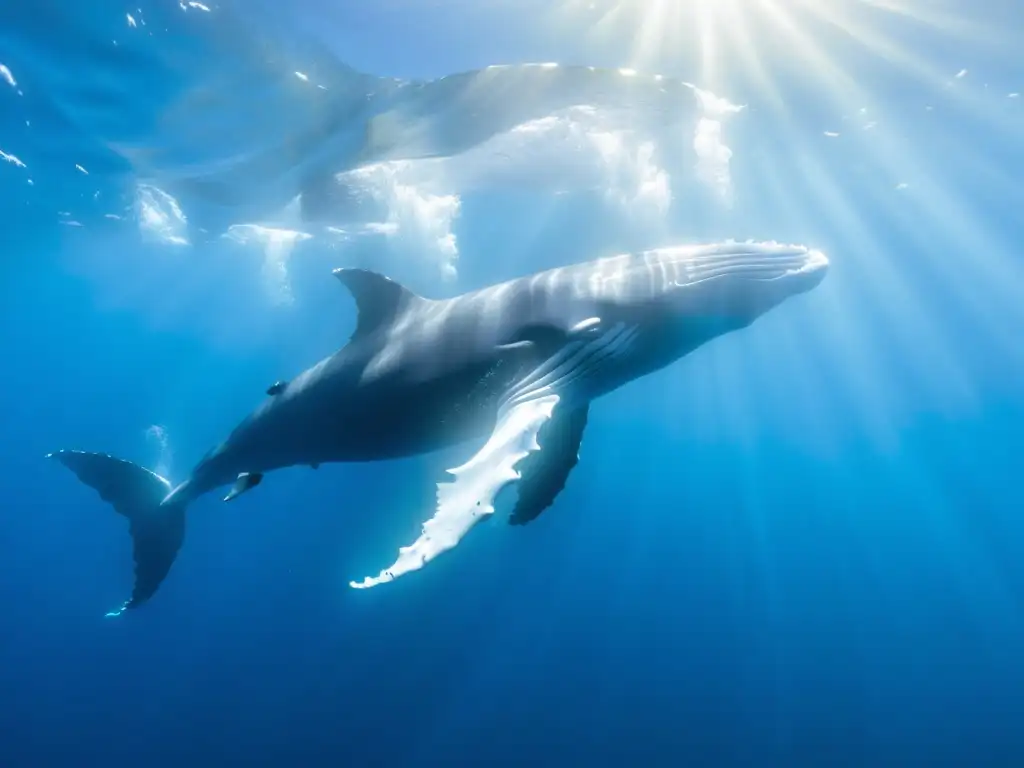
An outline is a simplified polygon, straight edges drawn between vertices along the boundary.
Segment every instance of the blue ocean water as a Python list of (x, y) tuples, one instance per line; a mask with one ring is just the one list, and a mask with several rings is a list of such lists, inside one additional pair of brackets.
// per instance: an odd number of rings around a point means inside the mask
[[(3, 233), (0, 533), (6, 576), (0, 583), (0, 765), (387, 765), (1010, 766), (1023, 764), (1024, 504), (1019, 483), (1024, 422), (1024, 265), (1019, 244), (1024, 197), (1023, 10), (1016, 2), (551, 2), (211, 3), (45, 3), (0, 6), (0, 197)], [(44, 454), (63, 447), (110, 452), (178, 478), (260, 400), (268, 383), (291, 376), (347, 340), (356, 314), (329, 270), (354, 265), (383, 270), (429, 296), (449, 296), (548, 267), (633, 249), (730, 238), (806, 242), (830, 254), (830, 275), (816, 291), (593, 404), (578, 466), (555, 505), (524, 529), (505, 526), (506, 508), (429, 567), (377, 590), (351, 591), (348, 582), (377, 572), (428, 518), (442, 471), (468, 459), (472, 445), (412, 460), (277, 472), (232, 506), (205, 499), (190, 509), (185, 547), (152, 602), (113, 621), (102, 616), (130, 591), (131, 553), (124, 520)]]

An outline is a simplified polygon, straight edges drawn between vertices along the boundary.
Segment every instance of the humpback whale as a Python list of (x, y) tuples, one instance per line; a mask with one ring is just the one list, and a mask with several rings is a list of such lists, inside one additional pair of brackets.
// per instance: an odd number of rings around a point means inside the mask
[(476, 438), (484, 443), (475, 455), (438, 485), (436, 509), (414, 544), (401, 548), (395, 562), (375, 576), (349, 583), (353, 588), (373, 587), (420, 568), (457, 544), (478, 521), (492, 514), (498, 491), (515, 482), (519, 494), (509, 521), (522, 526), (551, 506), (576, 463), (592, 400), (662, 368), (715, 338), (746, 326), (784, 300), (818, 285), (827, 272), (828, 260), (818, 249), (770, 242), (724, 243), (659, 248), (556, 268), (444, 300), (425, 299), (379, 273), (341, 268), (333, 272), (354, 298), (359, 316), (352, 336), (340, 350), (290, 380), (271, 383), (265, 399), (176, 486), (150, 470), (105, 454), (66, 450), (50, 454), (127, 518), (134, 547), (135, 577), (132, 595), (111, 616), (139, 606), (152, 597), (169, 571), (184, 539), (186, 507), (203, 495), (229, 484), (228, 502), (254, 489), (268, 472), (287, 467), (378, 460), (421, 454)]

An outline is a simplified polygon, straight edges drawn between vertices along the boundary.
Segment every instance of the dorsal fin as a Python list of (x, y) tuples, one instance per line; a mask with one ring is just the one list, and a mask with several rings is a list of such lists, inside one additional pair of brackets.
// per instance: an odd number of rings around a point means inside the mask
[(335, 269), (334, 274), (349, 290), (356, 302), (358, 315), (356, 329), (352, 336), (352, 339), (368, 334), (390, 321), (411, 304), (423, 299), (400, 284), (378, 273), (367, 270), (352, 268)]

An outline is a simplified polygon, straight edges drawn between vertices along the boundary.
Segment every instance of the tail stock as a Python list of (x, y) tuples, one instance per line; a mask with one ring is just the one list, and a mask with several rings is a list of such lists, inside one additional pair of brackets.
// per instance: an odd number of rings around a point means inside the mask
[(173, 488), (168, 480), (136, 464), (104, 454), (75, 451), (59, 451), (46, 456), (58, 461), (76, 474), (80, 480), (97, 491), (102, 499), (110, 503), (118, 513), (127, 518), (133, 543), (135, 570), (134, 586), (131, 596), (119, 609), (109, 612), (106, 616), (117, 616), (146, 602), (156, 591), (171, 567), (183, 541), (185, 530), (185, 502), (163, 502)]

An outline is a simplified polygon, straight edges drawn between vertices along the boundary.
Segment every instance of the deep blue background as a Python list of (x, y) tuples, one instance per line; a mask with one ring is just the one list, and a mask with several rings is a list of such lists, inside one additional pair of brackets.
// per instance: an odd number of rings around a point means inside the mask
[[(352, 304), (327, 274), (337, 255), (312, 251), (294, 263), (295, 307), (265, 307), (250, 263), (230, 255), (217, 262), (143, 245), (129, 232), (58, 226), (41, 184), (82, 181), (50, 157), (16, 110), (44, 110), (46, 93), (33, 92), (31, 48), (10, 41), (48, 28), (28, 7), (6, 10), (0, 57), (19, 76), (24, 98), (0, 88), (0, 147), (25, 159), (28, 170), (0, 164), (4, 259), (0, 306), (0, 499), (0, 761), (1, 765), (498, 765), (1007, 766), (1024, 764), (1024, 565), (1024, 504), (1019, 483), (1024, 426), (1024, 278), (1020, 256), (1024, 120), (1008, 92), (1024, 88), (1024, 64), (995, 42), (884, 15), (870, 17), (878, 35), (908, 50), (933, 79), (842, 38), (818, 40), (861, 91), (845, 90), (783, 48), (762, 63), (786, 97), (777, 111), (752, 77), (722, 90), (751, 108), (730, 126), (737, 204), (728, 214), (674, 211), (673, 234), (682, 240), (752, 236), (814, 243), (834, 260), (827, 283), (755, 324), (594, 405), (579, 465), (558, 504), (526, 529), (510, 529), (498, 514), (451, 554), (388, 587), (357, 593), (346, 582), (377, 571), (430, 513), (436, 480), (474, 447), (405, 462), (280, 472), (230, 508), (205, 499), (191, 509), (186, 544), (163, 589), (146, 608), (111, 622), (101, 615), (125, 597), (131, 558), (123, 520), (43, 455), (60, 447), (105, 451), (152, 466), (159, 453), (144, 432), (154, 422), (168, 427), (176, 479), (278, 379), (287, 377), (343, 342), (352, 326)], [(375, 73), (428, 77), (500, 61), (569, 60), (630, 64), (632, 40), (589, 42), (536, 4), (391, 4), (253, 9), (251, 23), (296, 36), (315, 32), (346, 62)], [(492, 192), (463, 202), (460, 280), (436, 291), (465, 290), (531, 270), (614, 251), (619, 242), (586, 198), (550, 205)], [(978, 3), (969, 14), (999, 41), (1024, 32), (1014, 3)], [(75, 53), (75, 30), (124, 20), (102, 4), (49, 29)], [(864, 94), (880, 124), (874, 132), (844, 127), (840, 144), (821, 136), (858, 111)], [(696, 79), (694, 57), (664, 41), (664, 69)], [(68, 133), (60, 151), (88, 153), (88, 137)], [(968, 20), (966, 4), (940, 6)], [(962, 66), (971, 74), (947, 87)]]

